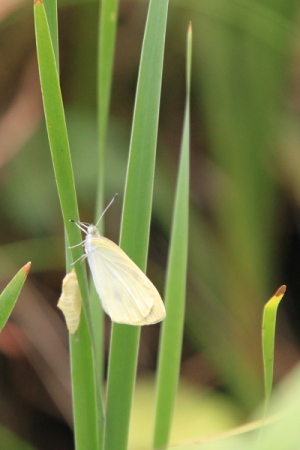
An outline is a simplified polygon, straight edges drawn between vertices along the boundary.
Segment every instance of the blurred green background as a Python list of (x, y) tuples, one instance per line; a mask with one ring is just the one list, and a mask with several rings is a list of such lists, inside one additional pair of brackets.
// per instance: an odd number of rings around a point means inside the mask
[[(299, 9), (296, 0), (257, 1), (221, 0), (170, 0), (164, 67), (148, 274), (162, 294), (183, 118), (185, 87), (185, 41), (188, 22), (192, 20), (194, 34), (191, 127), (190, 238), (186, 319), (181, 372), (182, 376), (172, 442), (214, 433), (241, 423), (262, 399), (263, 389), (261, 346), (261, 322), (263, 305), (281, 284), (287, 284), (288, 290), (280, 308), (276, 347), (275, 381), (280, 380), (299, 360), (299, 254), (300, 151), (299, 114)], [(56, 307), (64, 274), (63, 228), (43, 116), (34, 39), (32, 3), (27, 0), (12, 2), (2, 0), (0, 6), (0, 191), (1, 283), (3, 288), (19, 267), (32, 260), (31, 274), (13, 315), (0, 337), (0, 423), (40, 449), (73, 449), (71, 426), (72, 418), (69, 377), (67, 332), (60, 312)], [(98, 1), (59, 1), (60, 71), (81, 219), (93, 222), (97, 177), (95, 158), (97, 143), (96, 116), (96, 66)], [(106, 236), (117, 243), (138, 67), (148, 2), (121, 0), (120, 5), (110, 117), (106, 154), (106, 201), (117, 191), (119, 198), (106, 215)], [(151, 402), (160, 325), (143, 328), (140, 353), (136, 399), (131, 428), (131, 448), (141, 450), (151, 427)], [(107, 354), (110, 323), (106, 320)]]

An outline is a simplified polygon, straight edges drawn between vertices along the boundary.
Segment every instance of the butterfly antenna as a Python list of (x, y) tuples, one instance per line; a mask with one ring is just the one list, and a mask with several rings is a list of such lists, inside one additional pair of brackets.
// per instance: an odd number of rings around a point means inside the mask
[(116, 197), (118, 194), (116, 193), (113, 197), (112, 199), (106, 207), (102, 213), (99, 219), (96, 224), (96, 228), (97, 227), (101, 220), (104, 215), (114, 201)]

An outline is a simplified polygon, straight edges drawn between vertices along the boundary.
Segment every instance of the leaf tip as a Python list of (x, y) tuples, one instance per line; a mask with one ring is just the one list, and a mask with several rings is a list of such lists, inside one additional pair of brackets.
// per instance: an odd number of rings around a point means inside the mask
[(31, 266), (31, 262), (29, 262), (23, 266), (23, 270), (25, 271), (26, 275), (27, 276), (30, 270)]
[(275, 296), (277, 297), (282, 296), (285, 294), (286, 290), (286, 285), (281, 285), (283, 286), (280, 286), (274, 295)]
[(39, 3), (43, 4), (43, 1), (41, 0), (34, 0), (34, 5), (37, 5)]

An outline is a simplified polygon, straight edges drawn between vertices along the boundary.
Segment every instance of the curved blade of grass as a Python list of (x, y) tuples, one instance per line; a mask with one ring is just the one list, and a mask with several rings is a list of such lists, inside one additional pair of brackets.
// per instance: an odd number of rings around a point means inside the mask
[(23, 266), (2, 292), (0, 296), (0, 332), (1, 332), (9, 317), (13, 309), (21, 290), (29, 272), (31, 266), (31, 262), (29, 262)]
[(175, 201), (167, 274), (165, 300), (167, 316), (162, 326), (160, 344), (157, 378), (157, 394), (153, 444), (154, 448), (163, 447), (168, 444), (177, 389), (180, 367), (183, 332), (186, 289), (186, 280), (188, 245), (188, 214), (189, 192), (189, 155), (190, 125), (190, 86), (192, 42), (192, 29), (190, 24), (188, 31), (187, 40), (187, 87), (184, 122), (178, 178), (175, 197)]
[(273, 379), (274, 357), (274, 350), (275, 332), (277, 309), (280, 302), (286, 290), (286, 286), (282, 285), (267, 303), (264, 308), (263, 316), (262, 333), (263, 364), (264, 368), (264, 375), (265, 397), (265, 413), (266, 411), (270, 400), (272, 389)]
[[(34, 10), (36, 39), (39, 69), (48, 136), (57, 186), (68, 241), (72, 247), (81, 241), (80, 231), (74, 224), (70, 223), (69, 219), (78, 220), (78, 212), (69, 145), (57, 68), (44, 6), (41, 0), (36, 0)], [(93, 359), (93, 347), (91, 319), (88, 300), (88, 293), (86, 273), (83, 265), (76, 263), (75, 267), (82, 296), (84, 311), (81, 318), (80, 325), (75, 336), (71, 338), (72, 371), (75, 439), (77, 449), (96, 448), (101, 448), (99, 441), (99, 434), (102, 434), (102, 406), (99, 388), (96, 382), (97, 377), (95, 371)], [(71, 249), (74, 262), (83, 253), (79, 246)]]
[[(262, 425), (270, 425), (275, 424), (280, 421), (280, 417), (278, 414), (267, 417), (264, 421), (264, 419), (255, 420), (216, 434), (190, 440), (183, 445), (173, 445), (174, 449), (188, 449), (201, 448), (205, 447), (205, 444), (208, 444), (210, 450), (214, 450), (214, 446), (213, 443), (216, 442), (217, 448), (224, 447), (228, 440), (228, 438), (235, 437), (240, 437), (245, 439), (245, 441), (240, 441), (246, 444), (247, 438), (247, 434), (251, 432), (260, 430)], [(235, 446), (230, 448), (232, 449), (239, 448), (233, 444), (230, 444)], [(209, 445), (211, 442), (211, 446)]]
[[(122, 248), (137, 264), (140, 268), (145, 269), (146, 265), (150, 223), (154, 172), (159, 110), (163, 60), (168, 4), (168, 0), (151, 0), (149, 8), (142, 50), (131, 138), (129, 162), (127, 171), (126, 188), (123, 211), (120, 243)], [(136, 369), (140, 328), (125, 325), (113, 324), (110, 351), (108, 378), (106, 419), (105, 432), (105, 450), (122, 450), (127, 448), (129, 421)]]

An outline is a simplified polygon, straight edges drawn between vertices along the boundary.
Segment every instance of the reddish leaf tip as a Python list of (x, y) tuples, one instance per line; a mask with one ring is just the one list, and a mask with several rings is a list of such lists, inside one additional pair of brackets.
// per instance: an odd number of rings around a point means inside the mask
[(27, 264), (23, 266), (23, 270), (25, 271), (26, 275), (27, 276), (30, 270), (31, 266), (31, 262), (28, 262)]
[(37, 5), (39, 3), (43, 4), (43, 1), (41, 0), (34, 0), (34, 5)]
[(276, 297), (283, 296), (285, 294), (286, 290), (286, 285), (283, 285), (279, 287), (275, 294)]

